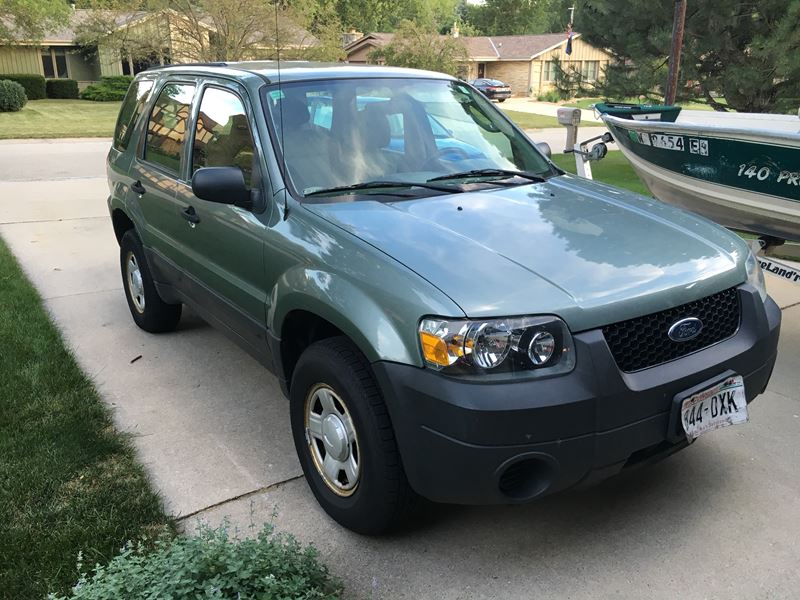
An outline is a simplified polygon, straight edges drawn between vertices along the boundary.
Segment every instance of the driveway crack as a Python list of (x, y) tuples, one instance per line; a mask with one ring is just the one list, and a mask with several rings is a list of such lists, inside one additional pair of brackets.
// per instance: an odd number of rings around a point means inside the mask
[(227, 504), (233, 502), (248, 498), (257, 494), (263, 493), (275, 490), (291, 482), (304, 478), (304, 475), (301, 474), (266, 486), (264, 486), (218, 502), (196, 510), (181, 516), (175, 518), (176, 522), (180, 523), (190, 518), (198, 515), (210, 510)]

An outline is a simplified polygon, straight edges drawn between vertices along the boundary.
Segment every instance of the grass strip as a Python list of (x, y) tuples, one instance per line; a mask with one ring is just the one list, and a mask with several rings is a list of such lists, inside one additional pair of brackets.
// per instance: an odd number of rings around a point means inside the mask
[(172, 524), (164, 512), (160, 498), (154, 492), (142, 466), (138, 464), (129, 438), (114, 429), (109, 411), (52, 324), (37, 293), (22, 272), (4, 242), (0, 238), (0, 598), (41, 598), (48, 592), (65, 593), (77, 579), (76, 556), (82, 550), (85, 563), (105, 562), (115, 555), (126, 540), (153, 535)]

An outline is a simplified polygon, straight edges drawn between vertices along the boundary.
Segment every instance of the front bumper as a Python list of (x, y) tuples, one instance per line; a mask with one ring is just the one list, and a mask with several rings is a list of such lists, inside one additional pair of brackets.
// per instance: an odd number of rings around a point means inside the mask
[(627, 467), (660, 458), (688, 445), (673, 411), (675, 395), (706, 382), (710, 385), (731, 371), (743, 376), (748, 403), (766, 389), (776, 357), (781, 317), (780, 309), (770, 298), (763, 304), (753, 288), (744, 284), (739, 290), (741, 297), (741, 325), (737, 333), (729, 339), (679, 359), (632, 374), (619, 371), (600, 329), (575, 334), (576, 368), (568, 375), (539, 380), (497, 384), (468, 382), (411, 366), (378, 361), (373, 366), (388, 406), (406, 473), (414, 490), (433, 501), (467, 504), (524, 502), (545, 494), (603, 479)]

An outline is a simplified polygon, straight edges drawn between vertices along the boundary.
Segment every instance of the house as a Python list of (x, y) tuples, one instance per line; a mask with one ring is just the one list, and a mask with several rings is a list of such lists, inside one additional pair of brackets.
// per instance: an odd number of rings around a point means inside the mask
[[(612, 58), (608, 52), (584, 41), (579, 33), (573, 33), (571, 54), (566, 54), (567, 36), (563, 33), (504, 36), (460, 36), (467, 52), (466, 79), (487, 78), (498, 79), (510, 84), (516, 95), (538, 95), (553, 88), (556, 76), (556, 61), (560, 61), (561, 68), (580, 73), (583, 81), (592, 82), (602, 77), (604, 69)], [(347, 63), (368, 63), (370, 52), (390, 43), (394, 37), (392, 33), (371, 33), (347, 44), (344, 49), (347, 55)]]
[[(175, 11), (167, 10), (155, 12), (137, 11), (111, 13), (107, 11), (75, 9), (72, 13), (69, 25), (60, 31), (50, 32), (41, 40), (36, 42), (21, 40), (0, 46), (0, 77), (5, 73), (26, 73), (42, 75), (47, 78), (67, 78), (77, 80), (81, 89), (102, 76), (133, 75), (152, 66), (172, 63), (205, 61), (215, 43), (216, 31), (208, 19), (191, 22)], [(276, 33), (280, 38), (281, 49), (301, 51), (318, 43), (315, 37), (306, 30), (281, 17), (279, 31), (258, 36), (258, 41), (253, 43), (247, 59), (271, 58), (274, 51)], [(98, 48), (82, 46), (79, 40), (79, 30), (93, 25), (111, 29), (107, 43), (101, 43)]]

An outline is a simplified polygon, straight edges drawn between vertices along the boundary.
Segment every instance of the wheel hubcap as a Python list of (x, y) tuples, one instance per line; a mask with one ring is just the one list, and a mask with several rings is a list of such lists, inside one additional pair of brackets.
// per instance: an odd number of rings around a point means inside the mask
[(339, 496), (350, 496), (355, 490), (359, 481), (360, 469), (360, 455), (357, 437), (353, 421), (346, 406), (340, 397), (328, 386), (321, 384), (313, 387), (306, 399), (304, 415), (306, 438), (311, 456), (318, 472), (328, 487)]
[(145, 301), (144, 288), (142, 276), (136, 257), (133, 253), (128, 253), (126, 264), (126, 279), (131, 298), (138, 313), (143, 313), (145, 308)]

